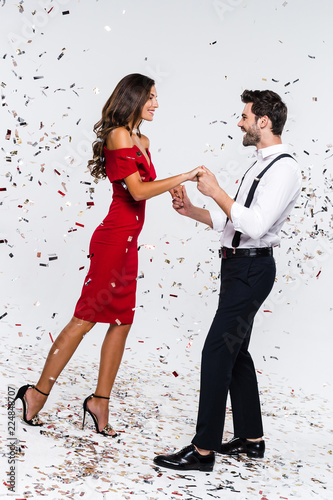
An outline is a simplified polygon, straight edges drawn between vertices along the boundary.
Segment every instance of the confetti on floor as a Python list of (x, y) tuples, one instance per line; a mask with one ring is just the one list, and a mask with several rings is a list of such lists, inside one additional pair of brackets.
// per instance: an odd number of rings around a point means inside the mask
[[(332, 454), (333, 446), (330, 411), (324, 399), (293, 390), (267, 376), (265, 384), (261, 389), (264, 421), (266, 429), (266, 454), (263, 460), (252, 460), (243, 455), (240, 459), (218, 456), (213, 473), (203, 473), (192, 471), (180, 473), (155, 466), (152, 460), (155, 454), (173, 451), (189, 444), (195, 428), (199, 378), (199, 369), (184, 370), (176, 379), (170, 371), (163, 371), (158, 363), (140, 363), (138, 367), (125, 360), (121, 366), (110, 405), (110, 421), (120, 434), (113, 440), (95, 434), (90, 416), (88, 424), (82, 432), (82, 400), (92, 391), (97, 371), (97, 363), (89, 363), (85, 356), (76, 356), (58, 380), (45, 409), (40, 413), (45, 425), (41, 428), (29, 428), (18, 418), (16, 424), (19, 498), (82, 499), (186, 499), (234, 498), (266, 500), (299, 498), (303, 500), (315, 498), (326, 500), (330, 499), (333, 485), (332, 472)], [(24, 377), (32, 363), (34, 352), (28, 348), (23, 350), (13, 347), (7, 355), (16, 362), (9, 365), (3, 360), (1, 375), (1, 411), (2, 482), (0, 496), (5, 495), (6, 447), (6, 387), (9, 383), (18, 386), (24, 382)], [(230, 439), (232, 435), (231, 412), (227, 411), (225, 439)], [(17, 414), (21, 415), (20, 402), (17, 402)]]

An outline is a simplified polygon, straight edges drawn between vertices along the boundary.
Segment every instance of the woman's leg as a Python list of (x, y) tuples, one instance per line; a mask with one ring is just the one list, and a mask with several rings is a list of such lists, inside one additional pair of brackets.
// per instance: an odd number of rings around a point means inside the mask
[[(71, 320), (61, 332), (52, 345), (47, 358), (41, 375), (36, 385), (39, 390), (47, 394), (50, 392), (57, 378), (72, 356), (85, 334), (96, 324), (73, 317)], [(25, 397), (28, 407), (27, 416), (27, 420), (30, 419), (39, 412), (46, 402), (46, 397), (35, 390), (31, 388), (26, 393)]]
[[(111, 324), (107, 332), (101, 350), (100, 365), (97, 385), (94, 393), (98, 396), (109, 397), (117, 374), (124, 350), (126, 341), (131, 325), (119, 325)], [(108, 409), (109, 400), (97, 398), (92, 398), (88, 403), (89, 410), (95, 414), (98, 420), (100, 432), (108, 422), (109, 407)]]

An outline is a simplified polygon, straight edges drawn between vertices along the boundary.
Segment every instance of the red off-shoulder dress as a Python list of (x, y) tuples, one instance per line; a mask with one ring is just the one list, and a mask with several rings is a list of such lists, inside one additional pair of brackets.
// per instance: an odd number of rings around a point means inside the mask
[(89, 249), (90, 259), (90, 267), (83, 286), (81, 295), (76, 305), (74, 316), (85, 321), (118, 324), (129, 324), (133, 323), (137, 279), (138, 261), (137, 239), (143, 226), (145, 214), (145, 200), (135, 201), (129, 192), (123, 179), (137, 171), (144, 182), (152, 181), (157, 177), (148, 149), (147, 153), (150, 160), (150, 164), (137, 146), (131, 148), (126, 148), (111, 150), (104, 148), (106, 173), (113, 186), (113, 197), (108, 214), (101, 224), (97, 227), (92, 236)]

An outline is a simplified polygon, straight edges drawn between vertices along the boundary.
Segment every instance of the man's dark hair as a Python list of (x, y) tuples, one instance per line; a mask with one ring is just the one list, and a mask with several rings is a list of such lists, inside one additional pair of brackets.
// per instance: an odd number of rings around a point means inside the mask
[(272, 133), (275, 135), (281, 135), (287, 118), (287, 107), (278, 94), (270, 90), (266, 90), (262, 91), (258, 90), (250, 91), (252, 90), (244, 90), (241, 97), (243, 103), (252, 103), (252, 112), (256, 115), (257, 119), (266, 115), (271, 120), (272, 124)]

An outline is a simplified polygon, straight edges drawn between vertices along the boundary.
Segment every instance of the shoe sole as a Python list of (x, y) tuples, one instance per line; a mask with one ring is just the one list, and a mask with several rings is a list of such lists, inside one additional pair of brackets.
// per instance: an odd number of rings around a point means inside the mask
[(256, 458), (260, 459), (264, 458), (264, 453), (260, 454), (253, 454), (247, 453), (247, 457), (252, 458)]
[(214, 467), (214, 465), (202, 465), (198, 467), (194, 468), (188, 467), (179, 467), (178, 465), (166, 464), (161, 464), (154, 462), (157, 466), (166, 468), (174, 470), (182, 471), (195, 470), (203, 472), (212, 472)]
[(236, 450), (233, 452), (228, 452), (230, 453), (224, 452), (220, 452), (220, 454), (228, 456), (237, 456), (241, 454), (246, 454), (248, 458), (264, 458), (264, 453), (260, 453), (256, 452), (253, 453), (244, 451), (245, 452), (236, 451)]

